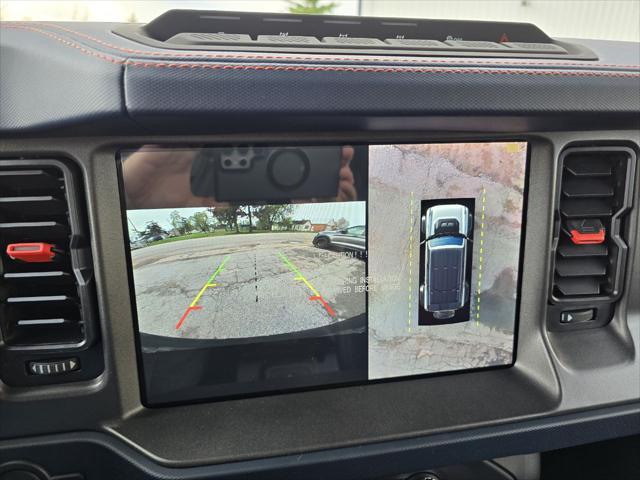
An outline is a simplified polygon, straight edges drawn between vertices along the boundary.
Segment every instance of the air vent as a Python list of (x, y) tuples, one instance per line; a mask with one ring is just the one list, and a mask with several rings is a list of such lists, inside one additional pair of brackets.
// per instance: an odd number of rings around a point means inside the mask
[(621, 293), (627, 247), (624, 231), (627, 213), (631, 206), (633, 173), (635, 165), (635, 152), (627, 147), (577, 147), (565, 150), (560, 159), (559, 189), (557, 202), (555, 249), (551, 298), (552, 303), (562, 303), (600, 301), (604, 300), (615, 301)]
[(71, 170), (63, 163), (53, 160), (32, 161), (0, 161), (0, 320), (1, 348), (12, 350), (65, 350), (83, 347), (89, 344), (95, 336), (92, 286), (93, 280), (88, 243), (77, 198), (77, 185)]

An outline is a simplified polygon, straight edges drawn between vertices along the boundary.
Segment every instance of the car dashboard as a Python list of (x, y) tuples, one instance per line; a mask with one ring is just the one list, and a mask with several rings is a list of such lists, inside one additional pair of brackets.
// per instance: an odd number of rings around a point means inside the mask
[(637, 43), (551, 38), (531, 24), (235, 13), (174, 10), (145, 25), (90, 22), (2, 22), (0, 32), (0, 479), (25, 471), (34, 479), (401, 478), (427, 470), (443, 478), (534, 478), (522, 476), (458, 476), (445, 467), (530, 454), (640, 434), (640, 251), (639, 247), (640, 47)]

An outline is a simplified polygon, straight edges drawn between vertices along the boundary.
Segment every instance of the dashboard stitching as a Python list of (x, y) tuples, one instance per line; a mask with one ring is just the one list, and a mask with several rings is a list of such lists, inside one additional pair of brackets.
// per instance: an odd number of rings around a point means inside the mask
[(575, 62), (558, 62), (553, 60), (545, 62), (523, 61), (502, 61), (498, 62), (484, 61), (443, 60), (435, 59), (424, 60), (420, 59), (404, 59), (392, 57), (372, 57), (368, 58), (356, 57), (330, 57), (310, 56), (295, 54), (289, 56), (279, 55), (242, 54), (186, 53), (172, 52), (168, 53), (134, 49), (118, 46), (99, 39), (93, 36), (58, 25), (41, 22), (33, 22), (41, 26), (55, 28), (87, 39), (101, 45), (126, 53), (179, 58), (203, 58), (269, 60), (277, 60), (294, 61), (298, 60), (317, 61), (330, 61), (381, 62), (423, 64), (444, 64), (465, 65), (469, 64), (495, 66), (507, 65), (512, 66), (524, 65), (529, 66), (549, 66), (604, 67), (619, 68), (636, 70), (640, 69), (640, 65), (632, 65), (596, 63), (591, 65)]
[(122, 59), (120, 59), (104, 54), (102, 54), (94, 50), (87, 48), (46, 31), (30, 27), (22, 26), (12, 26), (2, 25), (1, 28), (30, 31), (50, 37), (69, 47), (77, 49), (83, 53), (115, 64), (123, 64), (126, 62)]
[(483, 74), (496, 75), (536, 75), (578, 77), (607, 77), (640, 78), (640, 73), (597, 72), (543, 71), (505, 70), (478, 69), (466, 68), (462, 69), (450, 68), (422, 68), (400, 67), (350, 67), (283, 65), (237, 65), (221, 64), (181, 63), (145, 62), (127, 60), (124, 64), (148, 68), (176, 68), (199, 69), (232, 70), (255, 70), (278, 71), (323, 71), (346, 72), (357, 72), (410, 73), (416, 72), (423, 73)]
[(510, 75), (551, 76), (568, 77), (598, 77), (621, 78), (640, 78), (640, 73), (632, 73), (596, 71), (535, 70), (518, 70), (478, 68), (441, 68), (399, 67), (322, 66), (286, 65), (267, 65), (186, 63), (148, 62), (127, 59), (127, 60), (120, 59), (99, 53), (47, 31), (25, 26), (1, 26), (4, 28), (32, 31), (49, 37), (69, 47), (74, 48), (85, 54), (116, 64), (122, 64), (146, 68), (210, 69), (215, 70), (245, 70), (268, 71), (318, 71), (341, 72), (359, 72), (370, 73), (374, 72), (391, 73), (425, 73), (444, 74), (448, 73), (459, 74)]

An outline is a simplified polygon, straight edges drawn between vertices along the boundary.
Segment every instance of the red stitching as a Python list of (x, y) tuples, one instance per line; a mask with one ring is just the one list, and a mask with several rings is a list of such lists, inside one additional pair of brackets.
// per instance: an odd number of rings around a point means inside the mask
[(353, 72), (411, 73), (413, 72), (430, 73), (478, 74), (501, 75), (537, 75), (579, 77), (607, 77), (640, 78), (640, 74), (616, 72), (545, 71), (539, 70), (528, 71), (518, 70), (473, 69), (439, 68), (386, 67), (372, 67), (320, 66), (284, 65), (254, 65), (187, 63), (145, 62), (128, 60), (124, 64), (148, 68), (174, 68), (228, 70), (252, 70), (275, 71), (320, 71)]
[[(487, 61), (442, 60), (436, 59), (403, 59), (392, 57), (338, 57), (328, 56), (324, 57), (300, 55), (296, 54), (289, 56), (280, 55), (238, 54), (192, 53), (182, 53), (174, 52), (170, 53), (132, 49), (118, 46), (99, 39), (93, 36), (58, 25), (42, 22), (33, 22), (46, 27), (56, 28), (90, 40), (96, 43), (122, 52), (154, 56), (162, 56), (178, 58), (202, 58), (274, 60), (341, 61), (409, 63), (424, 64), (486, 65), (499, 66), (503, 64), (513, 66), (521, 65), (538, 66), (567, 66), (588, 67), (592, 65), (575, 62), (564, 62), (548, 61), (544, 62), (524, 61), (500, 61), (500, 63)], [(640, 65), (630, 65), (597, 63), (593, 66), (632, 69), (640, 69)]]
[(50, 32), (30, 27), (19, 25), (12, 26), (6, 25), (1, 25), (2, 28), (25, 30), (36, 32), (50, 37), (68, 46), (79, 50), (83, 53), (116, 64), (124, 64), (124, 60), (109, 56), (84, 47), (76, 43), (69, 41)]
[(28, 30), (48, 36), (63, 44), (79, 50), (83, 53), (116, 64), (122, 64), (147, 68), (167, 68), (229, 70), (287, 71), (320, 71), (353, 72), (410, 73), (414, 72), (427, 73), (482, 74), (497, 75), (537, 75), (579, 77), (609, 77), (636, 78), (640, 77), (640, 73), (606, 72), (593, 71), (589, 72), (580, 71), (550, 70), (524, 70), (452, 68), (387, 67), (331, 66), (276, 65), (217, 64), (197, 63), (188, 63), (146, 62), (120, 59), (101, 54), (69, 41), (50, 32), (31, 27), (21, 26), (6, 26), (5, 28)]

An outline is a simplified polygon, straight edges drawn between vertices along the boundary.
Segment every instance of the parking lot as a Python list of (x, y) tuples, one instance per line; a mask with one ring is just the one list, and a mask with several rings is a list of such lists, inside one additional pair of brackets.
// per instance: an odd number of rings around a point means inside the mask
[(328, 325), (365, 312), (365, 294), (350, 287), (365, 276), (364, 262), (340, 253), (312, 247), (313, 233), (282, 233), (245, 234), (189, 239), (146, 247), (132, 252), (139, 325), (141, 332), (166, 336), (211, 339), (250, 337), (295, 332)]

